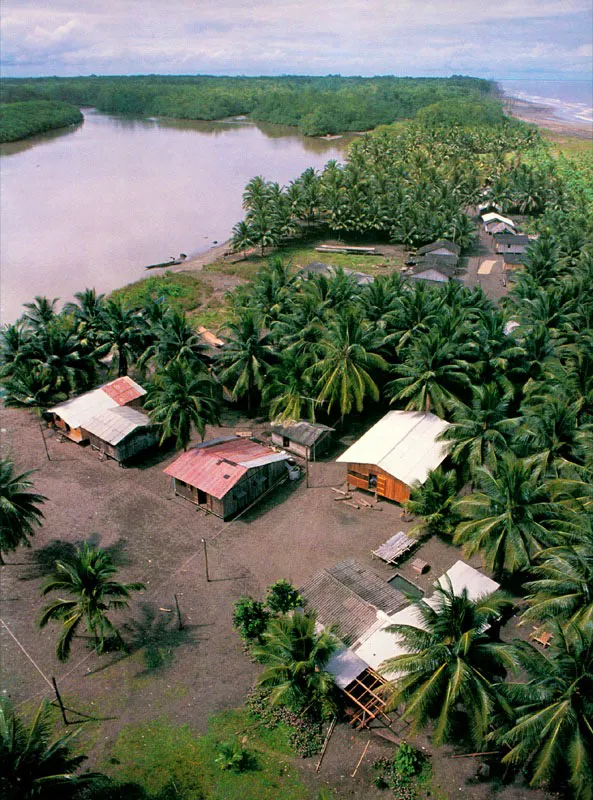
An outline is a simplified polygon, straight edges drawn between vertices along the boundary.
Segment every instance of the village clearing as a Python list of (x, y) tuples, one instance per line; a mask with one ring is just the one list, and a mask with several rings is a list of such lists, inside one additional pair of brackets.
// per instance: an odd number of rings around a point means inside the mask
[[(60, 439), (27, 411), (2, 409), (2, 453), (10, 452), (20, 471), (36, 468), (35, 488), (50, 499), (44, 506), (45, 523), (35, 536), (32, 550), (19, 549), (2, 570), (0, 635), (3, 689), (21, 712), (32, 712), (44, 696), (53, 700), (51, 679), (54, 675), (68, 708), (101, 719), (85, 722), (81, 746), (90, 756), (89, 764), (117, 777), (151, 780), (172, 761), (198, 773), (212, 790), (208, 797), (233, 799), (239, 795), (220, 778), (209, 760), (216, 737), (244, 727), (244, 713), (231, 711), (241, 706), (260, 669), (246, 657), (231, 622), (233, 604), (243, 593), (262, 598), (269, 584), (282, 577), (301, 587), (317, 571), (352, 557), (387, 580), (394, 570), (370, 554), (399, 530), (409, 531), (413, 524), (402, 520), (401, 507), (383, 501), (381, 514), (335, 501), (332, 488), (344, 484), (345, 464), (317, 464), (309, 477), (316, 488), (307, 488), (305, 479), (284, 485), (235, 521), (226, 523), (173, 494), (163, 469), (178, 455), (172, 451), (165, 458), (124, 469), (112, 460), (100, 461), (94, 451)], [(56, 558), (68, 554), (83, 540), (102, 546), (112, 555), (123, 581), (145, 581), (146, 592), (133, 598), (130, 609), (118, 617), (131, 652), (96, 655), (81, 638), (76, 640), (69, 663), (62, 664), (55, 658), (56, 627), (37, 630), (36, 620), (44, 601), (39, 591)], [(338, 724), (318, 774), (314, 772), (317, 758), (302, 760), (287, 755), (285, 745), (248, 729), (255, 747), (264, 753), (261, 784), (240, 797), (316, 798), (319, 787), (332, 787), (335, 798), (386, 798), (372, 784), (374, 759), (393, 753), (393, 745), (378, 737)], [(453, 747), (433, 751), (425, 736), (411, 740), (431, 754), (433, 772), (432, 797), (485, 799), (495, 796), (501, 800), (541, 800), (545, 793), (475, 782), (475, 758), (452, 759)], [(432, 537), (397, 568), (403, 576), (425, 589), (460, 558), (459, 550)], [(221, 428), (208, 428), (206, 439), (259, 426), (229, 411)], [(427, 574), (418, 575), (410, 565), (418, 556), (433, 567)], [(173, 595), (178, 595), (184, 630), (178, 629)], [(528, 634), (511, 621), (504, 637)], [(210, 581), (206, 580), (202, 537), (207, 541)], [(355, 777), (351, 776), (370, 737), (371, 744)], [(43, 433), (51, 460), (46, 458)], [(345, 448), (345, 440), (333, 457)]]

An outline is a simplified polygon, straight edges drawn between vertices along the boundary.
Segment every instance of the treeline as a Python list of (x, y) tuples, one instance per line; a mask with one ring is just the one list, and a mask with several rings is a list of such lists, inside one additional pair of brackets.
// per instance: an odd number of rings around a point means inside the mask
[(298, 127), (306, 135), (321, 135), (352, 130), (368, 130), (397, 120), (413, 118), (422, 109), (426, 118), (441, 121), (456, 120), (467, 124), (501, 120), (503, 105), (496, 99), (494, 84), (486, 80), (460, 76), (448, 78), (401, 78), (389, 77), (361, 78), (284, 76), (280, 77), (238, 78), (206, 76), (154, 76), (114, 77), (4, 79), (0, 84), (3, 102), (25, 102), (44, 99), (60, 100), (79, 105), (94, 106), (104, 112), (128, 113), (187, 119), (212, 120), (246, 113), (253, 119)]
[(83, 116), (79, 109), (65, 102), (49, 100), (32, 100), (20, 102), (13, 102), (0, 104), (0, 143), (11, 142), (51, 130), (64, 127), (82, 122)]
[(554, 207), (567, 189), (536, 130), (507, 119), (500, 124), (469, 128), (458, 125), (408, 124), (382, 129), (351, 144), (345, 164), (329, 161), (320, 175), (310, 168), (285, 188), (256, 176), (246, 186), (242, 202), (247, 216), (233, 228), (233, 247), (238, 250), (281, 244), (307, 226), (315, 225), (333, 235), (376, 238), (417, 246), (445, 237), (464, 247), (473, 239), (474, 227), (466, 213), (467, 208), (489, 198), (510, 212), (541, 214), (546, 206)]

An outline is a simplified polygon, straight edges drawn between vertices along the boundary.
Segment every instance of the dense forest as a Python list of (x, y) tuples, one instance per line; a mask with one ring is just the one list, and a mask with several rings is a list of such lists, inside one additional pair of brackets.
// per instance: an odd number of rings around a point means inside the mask
[(332, 76), (322, 77), (268, 77), (160, 76), (152, 75), (143, 77), (112, 77), (5, 79), (0, 82), (1, 97), (4, 103), (27, 102), (34, 100), (59, 100), (80, 106), (94, 106), (101, 111), (200, 120), (214, 120), (236, 115), (248, 115), (253, 119), (298, 127), (306, 135), (322, 135), (341, 131), (366, 130), (401, 119), (414, 118), (419, 111), (426, 117), (441, 121), (501, 121), (502, 105), (496, 98), (495, 85), (489, 81), (461, 76), (447, 78), (407, 78), (383, 77), (365, 78)]
[[(454, 280), (439, 288), (405, 280), (396, 272), (361, 287), (343, 270), (332, 278), (299, 276), (278, 254), (245, 285), (228, 293), (224, 347), (213, 356), (186, 317), (168, 306), (164, 298), (136, 308), (86, 290), (59, 313), (55, 301), (36, 297), (16, 324), (5, 327), (2, 338), (2, 383), (8, 404), (40, 409), (95, 385), (107, 368), (100, 359), (112, 355), (111, 369), (123, 375), (132, 368), (148, 380), (147, 409), (165, 437), (185, 448), (193, 426), (201, 435), (207, 423), (217, 421), (224, 385), (231, 400), (276, 419), (316, 419), (347, 427), (352, 414), (383, 412), (390, 408), (430, 411), (449, 421), (450, 462), (413, 491), (408, 506), (426, 532), (450, 538), (468, 556), (475, 553), (511, 594), (476, 602), (445, 595), (439, 612), (426, 610), (426, 631), (403, 631), (414, 655), (399, 657), (394, 697), (418, 730), (431, 723), (435, 745), (465, 734), (476, 752), (497, 750), (501, 773), (523, 772), (531, 785), (557, 788), (580, 800), (591, 798), (593, 763), (593, 223), (590, 164), (553, 159), (545, 142), (530, 127), (506, 122), (485, 127), (443, 127), (438, 115), (421, 123), (384, 129), (355, 142), (344, 165), (330, 163), (320, 176), (310, 169), (286, 188), (254, 178), (245, 189), (246, 220), (236, 228), (235, 245), (240, 248), (239, 226), (264, 249), (313, 225), (359, 237), (372, 234), (417, 244), (446, 233), (466, 245), (474, 234), (469, 207), (486, 197), (508, 212), (522, 214), (526, 227), (536, 233), (513, 287), (500, 304)], [(268, 666), (283, 640), (310, 641), (319, 713), (333, 688), (324, 669), (333, 647), (306, 617), (265, 621), (252, 654)], [(554, 633), (546, 653), (527, 643), (500, 641), (495, 620), (512, 606), (527, 621)], [(290, 701), (300, 713), (312, 697), (294, 690)], [(263, 687), (274, 687), (269, 669), (263, 669)]]
[(79, 109), (71, 104), (59, 101), (43, 100), (32, 100), (24, 102), (18, 102), (4, 103), (0, 105), (0, 143), (14, 141), (51, 130), (64, 127), (82, 122), (83, 116)]

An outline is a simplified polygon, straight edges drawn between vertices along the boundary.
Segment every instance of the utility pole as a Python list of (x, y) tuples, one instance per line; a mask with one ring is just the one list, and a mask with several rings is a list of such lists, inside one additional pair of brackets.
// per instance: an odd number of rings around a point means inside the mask
[(210, 583), (209, 570), (208, 561), (207, 544), (205, 538), (201, 539), (203, 545), (205, 564), (205, 569), (206, 581)]

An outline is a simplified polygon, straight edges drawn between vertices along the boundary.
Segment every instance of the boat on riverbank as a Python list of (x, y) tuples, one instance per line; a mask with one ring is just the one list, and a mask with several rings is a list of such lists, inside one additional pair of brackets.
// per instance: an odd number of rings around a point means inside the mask
[(186, 260), (187, 256), (185, 253), (181, 253), (178, 258), (171, 257), (170, 261), (144, 266), (148, 270), (160, 268), (165, 268), (182, 264)]

